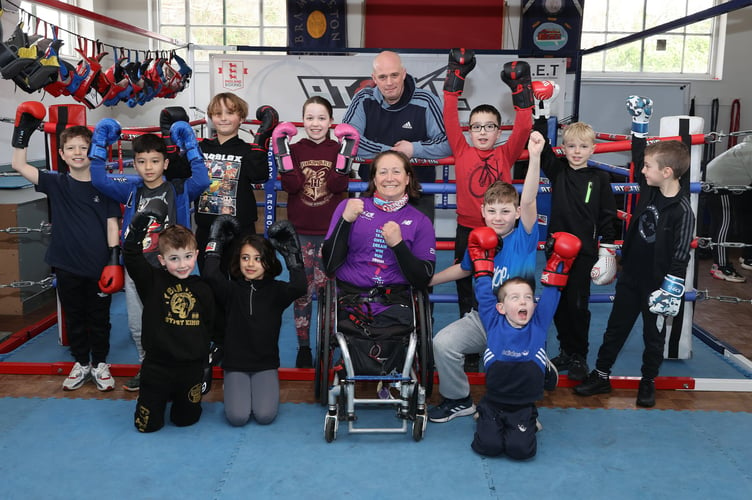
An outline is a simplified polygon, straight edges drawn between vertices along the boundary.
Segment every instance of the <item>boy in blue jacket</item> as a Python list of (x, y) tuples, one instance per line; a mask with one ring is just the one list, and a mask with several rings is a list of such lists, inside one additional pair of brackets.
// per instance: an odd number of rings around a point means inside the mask
[[(140, 177), (136, 179), (124, 176), (107, 177), (105, 169), (108, 147), (120, 138), (121, 126), (115, 119), (105, 118), (96, 125), (89, 150), (92, 184), (102, 193), (125, 206), (122, 227), (127, 228), (136, 213), (149, 212), (159, 215), (162, 223), (150, 226), (142, 243), (144, 255), (149, 263), (156, 268), (161, 268), (158, 258), (158, 237), (160, 232), (168, 226), (176, 224), (191, 228), (191, 204), (210, 184), (208, 173), (194, 131), (186, 121), (177, 121), (170, 127), (172, 141), (183, 150), (190, 164), (192, 174), (190, 178), (165, 180), (164, 173), (168, 166), (167, 147), (163, 138), (154, 134), (143, 134), (133, 140), (134, 167)], [(145, 355), (141, 340), (141, 319), (143, 307), (132, 279), (126, 271), (125, 286), (129, 330), (138, 350), (139, 361), (143, 361)], [(138, 391), (140, 386), (140, 373), (126, 382), (122, 388), (129, 391)]]
[(542, 398), (544, 386), (555, 385), (555, 376), (551, 385), (547, 379), (547, 370), (553, 370), (545, 352), (547, 333), (557, 307), (562, 288), (566, 285), (569, 271), (581, 247), (580, 239), (569, 233), (559, 232), (552, 234), (546, 244), (551, 254), (541, 276), (541, 282), (545, 287), (536, 306), (532, 283), (520, 277), (505, 280), (494, 297), (490, 284), (493, 274), (493, 259), (498, 242), (495, 232), (489, 226), (472, 230), (468, 242), (468, 252), (473, 262), (475, 278), (475, 291), (479, 306), (479, 313), (488, 336), (487, 348), (483, 356), (487, 390), (477, 408), (478, 414), (477, 427), (471, 447), (480, 455), (495, 456), (505, 454), (515, 460), (531, 459), (537, 452), (536, 423), (538, 414), (535, 401)]

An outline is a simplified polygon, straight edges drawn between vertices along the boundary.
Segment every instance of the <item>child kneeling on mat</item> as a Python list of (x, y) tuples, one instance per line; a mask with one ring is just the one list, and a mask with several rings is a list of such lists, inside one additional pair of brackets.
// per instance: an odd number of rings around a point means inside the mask
[(215, 302), (211, 288), (202, 278), (193, 273), (198, 255), (196, 239), (190, 230), (180, 225), (169, 226), (160, 233), (158, 243), (158, 259), (163, 269), (153, 268), (143, 254), (142, 242), (152, 224), (163, 224), (158, 215), (144, 210), (134, 216), (125, 235), (123, 252), (126, 268), (133, 280), (143, 305), (142, 324), (142, 341), (145, 354), (141, 369), (140, 392), (135, 413), (134, 423), (139, 432), (153, 432), (163, 428), (167, 402), (171, 400), (170, 420), (177, 426), (188, 426), (197, 422), (201, 415), (201, 389), (205, 361), (208, 356), (215, 311)]
[[(209, 230), (205, 264), (201, 272), (213, 289), (218, 302), (224, 304), (226, 318), (223, 366), (224, 370), (224, 396), (225, 416), (232, 426), (243, 426), (253, 418), (260, 425), (270, 424), (277, 416), (279, 405), (279, 337), (284, 310), (308, 291), (300, 244), (292, 224), (286, 220), (278, 221), (268, 228), (269, 241), (260, 235), (243, 235), (241, 225), (235, 217), (224, 214), (216, 217)], [(220, 268), (221, 255), (230, 244), (234, 249), (229, 267), (230, 281)], [(290, 275), (289, 283), (275, 279), (283, 270), (275, 253), (275, 249), (282, 254)]]
[(534, 401), (542, 398), (544, 388), (551, 389), (557, 385), (556, 367), (547, 359), (545, 348), (547, 333), (560, 298), (561, 290), (566, 284), (569, 270), (581, 247), (581, 241), (573, 234), (561, 232), (552, 234), (546, 244), (550, 257), (541, 276), (541, 282), (545, 287), (538, 304), (535, 303), (533, 284), (520, 277), (504, 280), (495, 297), (491, 289), (493, 273), (493, 259), (499, 240), (494, 230), (486, 226), (471, 231), (468, 242), (468, 252), (473, 262), (475, 280), (475, 291), (479, 306), (479, 313), (488, 336), (488, 346), (483, 356), (487, 390), (477, 408), (477, 428), (471, 446), (474, 451), (482, 455), (493, 456), (504, 454), (513, 459), (522, 460), (534, 457), (537, 450), (537, 409)]

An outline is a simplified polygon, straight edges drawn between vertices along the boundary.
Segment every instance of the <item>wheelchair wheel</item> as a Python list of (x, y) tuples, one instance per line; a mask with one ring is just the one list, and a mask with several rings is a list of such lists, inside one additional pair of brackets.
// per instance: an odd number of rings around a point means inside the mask
[(334, 308), (333, 309), (334, 292), (335, 294), (333, 280), (329, 280), (318, 292), (317, 344), (317, 354), (315, 364), (314, 391), (316, 399), (324, 406), (328, 403), (329, 375), (331, 364), (331, 350), (330, 343), (332, 331)]
[(417, 371), (419, 375), (419, 381), (425, 389), (426, 397), (429, 399), (432, 393), (434, 378), (434, 365), (432, 345), (432, 330), (430, 308), (427, 295), (421, 293), (416, 296), (417, 308), (417, 315), (419, 334), (419, 353), (418, 360), (419, 366)]
[(412, 434), (414, 441), (419, 442), (423, 437), (425, 433), (425, 429), (427, 425), (427, 415), (424, 413), (416, 415), (413, 423)]
[(325, 418), (325, 424), (324, 435), (326, 442), (330, 443), (336, 439), (337, 423), (337, 416), (327, 415)]

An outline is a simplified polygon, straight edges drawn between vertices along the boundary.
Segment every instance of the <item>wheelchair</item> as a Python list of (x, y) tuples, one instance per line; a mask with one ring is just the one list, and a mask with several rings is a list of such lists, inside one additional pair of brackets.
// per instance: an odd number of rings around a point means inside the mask
[[(408, 433), (409, 421), (412, 425), (412, 436), (415, 441), (421, 441), (427, 425), (426, 400), (431, 394), (434, 376), (433, 365), (431, 314), (427, 295), (408, 286), (382, 287), (366, 290), (358, 289), (344, 283), (329, 279), (318, 295), (317, 341), (315, 365), (315, 395), (320, 404), (328, 407), (324, 425), (324, 435), (327, 442), (332, 442), (336, 437), (340, 421), (347, 421), (349, 433)], [(412, 323), (379, 327), (364, 324), (353, 317), (351, 306), (369, 302), (405, 305), (409, 307)], [(391, 427), (357, 427), (356, 406), (381, 405), (396, 407), (396, 416), (402, 424)], [(356, 398), (356, 383), (370, 381), (379, 383), (379, 398)], [(338, 351), (340, 358), (335, 364), (335, 355)], [(393, 396), (391, 389), (398, 390), (399, 394)]]

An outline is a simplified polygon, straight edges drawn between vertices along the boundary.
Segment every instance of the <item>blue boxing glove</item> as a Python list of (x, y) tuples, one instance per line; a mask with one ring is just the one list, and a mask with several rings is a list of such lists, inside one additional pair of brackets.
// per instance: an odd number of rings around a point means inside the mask
[(653, 111), (653, 102), (650, 98), (633, 95), (627, 98), (626, 102), (628, 111), (632, 117), (632, 121), (631, 130), (633, 135), (637, 137), (643, 138), (647, 137), (649, 121)]
[(104, 161), (107, 159), (107, 148), (114, 143), (120, 138), (121, 128), (120, 124), (116, 120), (109, 118), (104, 118), (98, 122), (93, 132), (88, 154), (88, 158)]
[(685, 290), (684, 279), (669, 274), (665, 276), (661, 288), (652, 292), (648, 300), (649, 305), (649, 309), (652, 313), (667, 316), (676, 316), (679, 312), (682, 300)]
[(194, 130), (187, 121), (177, 121), (170, 126), (170, 135), (174, 144), (176, 145), (186, 152), (186, 157), (190, 163), (196, 160), (203, 161), (203, 154), (199, 148), (197, 139)]

